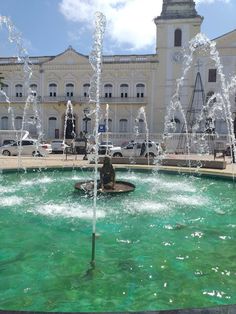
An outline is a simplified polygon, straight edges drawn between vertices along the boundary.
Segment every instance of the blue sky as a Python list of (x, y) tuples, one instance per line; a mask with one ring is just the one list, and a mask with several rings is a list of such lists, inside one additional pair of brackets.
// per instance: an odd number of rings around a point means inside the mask
[[(14, 25), (22, 34), (24, 44), (30, 56), (56, 55), (67, 49), (69, 44), (80, 53), (88, 55), (90, 53), (93, 41), (92, 37), (94, 28), (94, 12), (98, 10), (104, 13), (107, 19), (107, 25), (105, 34), (103, 50), (104, 54), (136, 54), (155, 53), (155, 25), (152, 19), (160, 14), (162, 5), (162, 0), (56, 0), (0, 0), (0, 15), (10, 17)], [(236, 28), (236, 20), (235, 16), (236, 8), (236, 0), (196, 0), (196, 7), (199, 14), (204, 16), (204, 21), (202, 27), (202, 32), (206, 34), (209, 38), (213, 39)], [(7, 42), (7, 33), (6, 28), (3, 24), (0, 30), (0, 56), (7, 56), (16, 55), (16, 51), (15, 46)]]

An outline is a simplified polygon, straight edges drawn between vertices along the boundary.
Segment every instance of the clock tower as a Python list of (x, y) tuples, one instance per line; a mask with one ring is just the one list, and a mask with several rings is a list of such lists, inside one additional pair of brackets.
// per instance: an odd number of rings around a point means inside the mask
[[(183, 50), (184, 47), (188, 46), (189, 41), (197, 34), (201, 31), (201, 26), (203, 19), (196, 11), (195, 2), (192, 0), (163, 0), (162, 11), (160, 15), (154, 19), (156, 26), (156, 51), (159, 63), (158, 66), (158, 75), (157, 73), (158, 81), (158, 95), (156, 95), (158, 102), (158, 111), (161, 115), (158, 119), (161, 125), (160, 129), (165, 127), (163, 125), (165, 118), (166, 109), (176, 88), (176, 79), (181, 77), (182, 72)], [(188, 101), (188, 96), (185, 94), (186, 104)], [(180, 116), (175, 118), (179, 120)]]

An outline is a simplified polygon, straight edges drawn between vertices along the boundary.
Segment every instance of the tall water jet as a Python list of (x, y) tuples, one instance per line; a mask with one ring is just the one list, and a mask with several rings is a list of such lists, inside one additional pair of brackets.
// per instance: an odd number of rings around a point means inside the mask
[[(65, 143), (66, 142), (67, 134), (73, 139), (75, 139), (76, 135), (75, 130), (74, 115), (73, 106), (70, 100), (68, 100), (66, 106), (65, 118), (64, 123), (64, 133), (63, 138)], [(71, 132), (68, 131), (69, 125), (70, 122)], [(63, 156), (65, 152), (65, 146), (63, 149)], [(68, 134), (69, 133), (71, 134)]]
[(95, 161), (94, 184), (93, 221), (92, 232), (92, 250), (91, 265), (93, 269), (95, 266), (95, 246), (96, 224), (96, 214), (97, 192), (97, 187), (98, 165), (98, 144), (99, 136), (98, 132), (99, 124), (100, 102), (100, 88), (101, 80), (102, 58), (102, 54), (104, 31), (105, 33), (106, 20), (105, 16), (100, 12), (95, 12), (95, 25), (94, 42), (92, 50), (89, 59), (91, 65), (94, 72), (91, 81), (89, 94), (89, 98), (90, 102), (95, 103), (95, 109), (96, 107), (95, 114)]
[(106, 104), (105, 118), (105, 122), (106, 138), (106, 153), (105, 153), (107, 156), (108, 152), (108, 147), (109, 135), (108, 131), (109, 133), (109, 104)]
[[(137, 122), (137, 124), (140, 122), (141, 117), (143, 118), (145, 129), (145, 136), (147, 152), (148, 164), (149, 166), (149, 144), (148, 146), (149, 140), (149, 130), (146, 115), (145, 108), (143, 107), (141, 107), (138, 112), (138, 115), (135, 121)], [(139, 132), (139, 130), (138, 125), (136, 125), (135, 128), (136, 135), (138, 138)]]
[[(30, 81), (33, 74), (32, 66), (27, 50), (25, 49), (21, 34), (16, 28), (9, 17), (4, 16), (0, 16), (0, 27), (5, 26), (8, 32), (8, 41), (16, 46), (17, 54), (17, 62), (22, 65), (23, 69), (23, 79), (26, 92), (27, 96), (23, 111), (22, 123), (21, 128), (20, 139), (19, 139), (17, 135), (16, 141), (20, 140), (19, 154), (18, 155), (18, 168), (20, 167), (21, 151), (22, 148), (21, 145), (24, 134), (24, 127), (28, 124), (35, 124), (39, 141), (43, 138), (42, 126), (41, 123), (40, 111), (38, 107), (37, 96), (35, 95), (35, 91), (31, 89), (30, 85)], [(16, 130), (15, 123), (15, 116), (14, 109), (9, 98), (4, 91), (0, 90), (0, 93), (4, 96), (6, 101), (8, 105), (8, 112), (11, 117), (13, 130)], [(30, 108), (32, 109), (33, 113), (33, 120), (31, 117)], [(30, 115), (30, 118), (27, 118), (28, 111)]]

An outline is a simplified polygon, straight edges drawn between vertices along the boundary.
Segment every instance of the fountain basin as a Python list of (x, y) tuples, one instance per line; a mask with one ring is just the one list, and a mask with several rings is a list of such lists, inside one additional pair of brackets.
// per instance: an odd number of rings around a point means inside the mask
[(155, 172), (117, 171), (117, 179), (127, 180), (136, 184), (136, 189), (133, 193), (111, 198), (101, 195), (97, 202), (97, 229), (96, 268), (94, 272), (88, 272), (91, 252), (91, 224), (93, 203), (91, 198), (79, 195), (74, 189), (74, 184), (80, 180), (93, 179), (93, 172), (81, 170), (47, 172), (8, 173), (1, 175), (0, 223), (1, 250), (0, 259), (1, 278), (0, 289), (0, 309), (13, 310), (83, 312), (171, 310), (181, 308), (211, 307), (234, 304), (236, 294), (235, 257), (234, 259), (236, 226), (235, 187), (231, 181), (159, 173)]

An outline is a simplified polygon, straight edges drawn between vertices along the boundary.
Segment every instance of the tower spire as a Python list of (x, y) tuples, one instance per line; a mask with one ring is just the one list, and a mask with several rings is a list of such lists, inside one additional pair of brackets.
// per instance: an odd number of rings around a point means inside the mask
[(161, 15), (156, 19), (175, 19), (192, 18), (197, 17), (199, 16), (195, 8), (195, 2), (192, 0), (163, 0), (163, 3)]

